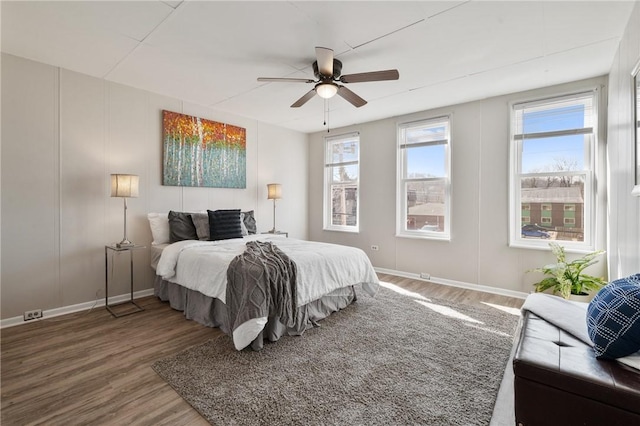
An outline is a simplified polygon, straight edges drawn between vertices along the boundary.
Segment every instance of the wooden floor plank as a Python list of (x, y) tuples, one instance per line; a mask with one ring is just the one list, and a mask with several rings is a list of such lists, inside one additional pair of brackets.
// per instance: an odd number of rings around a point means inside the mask
[[(153, 296), (137, 300), (145, 311), (116, 319), (103, 308), (38, 321), (1, 330), (0, 340), (1, 362), (1, 423), (6, 426), (31, 424), (54, 425), (104, 424), (109, 425), (208, 425), (204, 419), (152, 370), (151, 365), (158, 360), (221, 335), (221, 331), (186, 320), (181, 312), (176, 311)], [(449, 300), (460, 303), (474, 303), (483, 302), (517, 308), (522, 305), (522, 300), (383, 274), (378, 274), (381, 280), (427, 297)]]

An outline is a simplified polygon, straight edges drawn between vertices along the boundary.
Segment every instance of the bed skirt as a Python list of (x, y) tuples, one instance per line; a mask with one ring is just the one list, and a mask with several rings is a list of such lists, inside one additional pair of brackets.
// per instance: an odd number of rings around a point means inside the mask
[[(220, 328), (225, 334), (232, 336), (228, 324), (226, 305), (218, 299), (206, 296), (201, 293), (167, 281), (156, 275), (154, 283), (154, 295), (161, 300), (169, 303), (172, 308), (183, 312), (186, 319), (195, 321), (206, 326)], [(298, 308), (297, 317), (297, 322), (294, 327), (287, 327), (275, 318), (270, 318), (262, 332), (251, 344), (251, 348), (255, 350), (262, 350), (263, 340), (276, 341), (286, 335), (292, 336), (303, 334), (306, 329), (318, 326), (317, 322), (327, 317), (331, 314), (344, 308), (357, 300), (355, 286), (348, 286), (334, 291), (318, 299)]]

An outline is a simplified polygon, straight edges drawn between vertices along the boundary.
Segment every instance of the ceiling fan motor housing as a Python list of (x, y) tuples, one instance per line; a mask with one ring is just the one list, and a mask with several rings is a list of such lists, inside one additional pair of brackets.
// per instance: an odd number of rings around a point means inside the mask
[(319, 72), (317, 60), (313, 62), (313, 68), (314, 74), (317, 79), (321, 81), (325, 80), (329, 78), (337, 80), (340, 78), (342, 67), (342, 62), (334, 57), (333, 62), (333, 76), (324, 76)]

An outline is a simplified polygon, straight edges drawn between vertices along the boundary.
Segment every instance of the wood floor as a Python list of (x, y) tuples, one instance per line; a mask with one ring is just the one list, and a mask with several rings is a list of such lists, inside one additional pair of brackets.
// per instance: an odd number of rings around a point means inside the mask
[[(5, 426), (38, 424), (49, 425), (208, 425), (206, 421), (166, 384), (150, 367), (155, 361), (220, 335), (221, 331), (185, 320), (181, 312), (175, 311), (154, 297), (146, 297), (137, 301), (146, 311), (115, 319), (103, 307), (90, 311), (47, 319), (1, 330), (1, 424)], [(485, 302), (519, 308), (523, 300), (450, 287), (379, 273), (380, 279), (425, 296), (465, 303)]]

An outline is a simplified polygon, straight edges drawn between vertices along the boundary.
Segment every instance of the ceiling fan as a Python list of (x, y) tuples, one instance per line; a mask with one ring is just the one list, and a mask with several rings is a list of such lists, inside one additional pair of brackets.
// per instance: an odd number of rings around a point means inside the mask
[(368, 102), (344, 86), (337, 83), (353, 83), (392, 80), (399, 80), (399, 72), (395, 69), (360, 73), (345, 75), (341, 75), (342, 67), (342, 62), (334, 57), (334, 53), (332, 49), (321, 47), (316, 47), (316, 60), (313, 64), (314, 75), (318, 80), (299, 78), (271, 78), (261, 77), (256, 80), (263, 82), (278, 82), (311, 83), (315, 84), (314, 88), (312, 89), (291, 105), (292, 108), (300, 107), (310, 100), (315, 94), (327, 100), (337, 94), (349, 102), (356, 107), (361, 107)]

